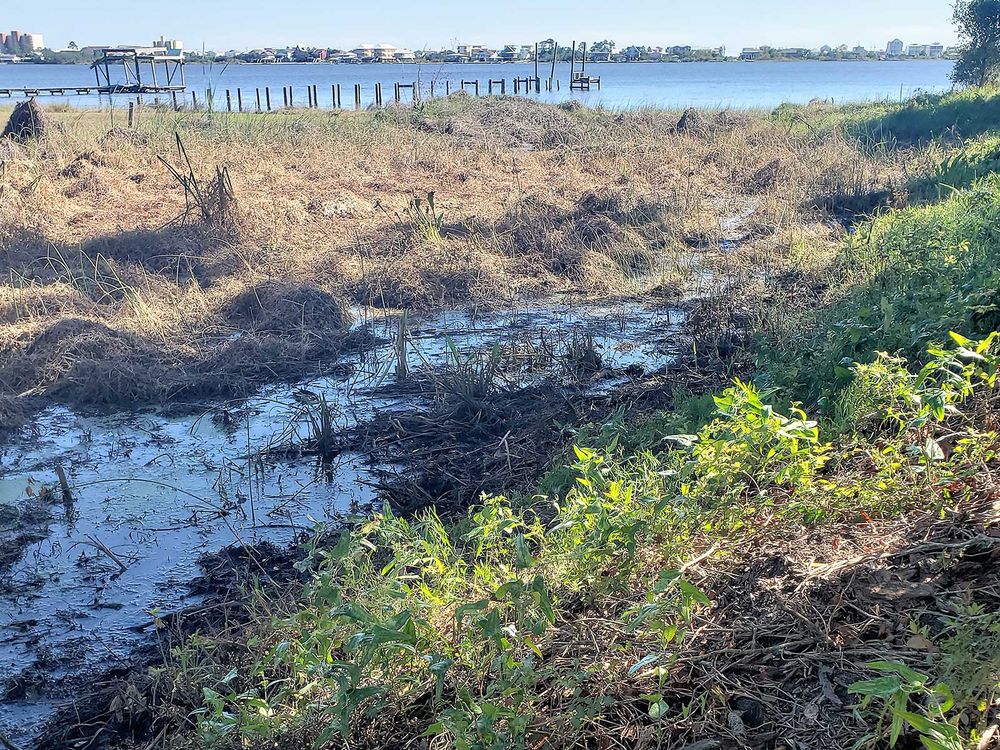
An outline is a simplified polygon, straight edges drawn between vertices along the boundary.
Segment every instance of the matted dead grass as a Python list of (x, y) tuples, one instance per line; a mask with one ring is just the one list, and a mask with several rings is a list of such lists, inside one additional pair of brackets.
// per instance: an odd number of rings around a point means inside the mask
[[(53, 396), (82, 405), (107, 401), (85, 389), (64, 387), (69, 372), (75, 382), (111, 369), (121, 373), (125, 403), (169, 399), (175, 390), (147, 387), (180, 362), (188, 369), (227, 359), (219, 354), (239, 333), (301, 342), (304, 332), (323, 337), (344, 322), (342, 299), (375, 306), (426, 308), (441, 305), (497, 305), (558, 290), (621, 295), (651, 289), (705, 284), (705, 271), (735, 279), (772, 276), (797, 264), (804, 240), (831, 248), (841, 233), (828, 217), (845, 206), (884, 199), (901, 180), (903, 155), (867, 155), (839, 135), (795, 134), (763, 114), (702, 112), (679, 127), (679, 114), (652, 110), (621, 112), (550, 106), (516, 98), (476, 99), (456, 95), (421, 106), (373, 112), (285, 112), (266, 115), (141, 111), (135, 129), (122, 128), (120, 113), (72, 111), (49, 112), (45, 137), (0, 144), (0, 394)], [(53, 363), (97, 349), (88, 343), (97, 331), (109, 339), (104, 365)], [(440, 217), (431, 228), (413, 211), (412, 200), (433, 193)], [(78, 330), (79, 346), (50, 334), (62, 321), (86, 321)], [(736, 222), (740, 252), (729, 247)], [(693, 252), (705, 257), (697, 265), (688, 262)]]

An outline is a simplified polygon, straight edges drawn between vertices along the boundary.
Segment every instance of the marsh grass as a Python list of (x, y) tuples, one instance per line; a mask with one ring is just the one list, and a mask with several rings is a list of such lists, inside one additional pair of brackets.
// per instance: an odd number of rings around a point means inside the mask
[[(169, 360), (217, 360), (218, 329), (247, 329), (230, 315), (234, 300), (270, 279), (364, 305), (414, 309), (470, 303), (497, 307), (559, 289), (592, 295), (640, 293), (667, 280), (678, 296), (701, 293), (719, 279), (747, 276), (734, 262), (778, 270), (790, 266), (789, 249), (799, 231), (829, 245), (837, 233), (822, 229), (823, 208), (814, 198), (841, 183), (852, 197), (899, 174), (895, 153), (860, 150), (844, 137), (800, 133), (759, 114), (706, 113), (698, 132), (677, 130), (677, 114), (659, 111), (564, 110), (518, 99), (454, 97), (408, 108), (369, 113), (290, 111), (265, 115), (146, 110), (134, 129), (120, 128), (120, 114), (72, 110), (53, 112), (50, 132), (42, 139), (3, 146), (0, 227), (6, 321), (4, 359), (14, 361), (48, 329), (69, 313), (122, 332), (156, 338)], [(722, 227), (752, 199), (756, 207), (747, 221), (740, 254), (729, 258)], [(324, 333), (307, 325), (292, 325), (293, 331), (271, 328), (266, 335), (308, 341)], [(703, 257), (692, 263), (685, 237), (704, 237)], [(42, 380), (21, 385), (41, 394), (59, 389), (58, 382)], [(298, 297), (279, 318), (290, 321), (301, 308)], [(765, 166), (774, 174), (766, 183), (749, 179)], [(179, 227), (174, 221), (193, 209), (198, 220)]]

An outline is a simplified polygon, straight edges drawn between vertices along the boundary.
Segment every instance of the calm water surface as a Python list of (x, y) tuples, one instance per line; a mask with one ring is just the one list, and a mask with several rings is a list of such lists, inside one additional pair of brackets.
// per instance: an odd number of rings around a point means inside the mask
[[(586, 104), (629, 109), (646, 105), (665, 107), (771, 108), (785, 102), (805, 103), (814, 98), (830, 99), (836, 102), (897, 99), (922, 91), (937, 92), (950, 88), (949, 74), (954, 63), (939, 61), (849, 62), (796, 61), (790, 62), (650, 64), (592, 64), (587, 71), (602, 77), (602, 90), (585, 93), (568, 91), (569, 64), (556, 66), (562, 89), (538, 95), (543, 101), (559, 101), (575, 97)], [(265, 65), (187, 65), (187, 84), (203, 103), (206, 89), (217, 90), (216, 101), (224, 103), (226, 90), (242, 89), (246, 107), (255, 106), (254, 88), (271, 87), (273, 105), (282, 105), (281, 87), (292, 85), (296, 104), (303, 105), (307, 102), (306, 85), (317, 85), (321, 107), (331, 106), (333, 84), (340, 84), (344, 106), (353, 106), (353, 85), (362, 83), (364, 104), (372, 102), (374, 83), (381, 82), (386, 103), (393, 97), (393, 84), (418, 82), (426, 99), (433, 80), (436, 94), (442, 94), (447, 80), (455, 91), (462, 81), (479, 80), (482, 93), (486, 92), (488, 79), (507, 79), (508, 93), (512, 93), (512, 78), (533, 76), (533, 64), (480, 65), (400, 64), (364, 65), (298, 64)], [(84, 65), (53, 66), (0, 64), (0, 87), (93, 85), (93, 72)], [(106, 97), (56, 97), (79, 106), (107, 106)], [(543, 80), (549, 73), (547, 65), (540, 68)], [(127, 97), (116, 97), (118, 103), (124, 102)]]

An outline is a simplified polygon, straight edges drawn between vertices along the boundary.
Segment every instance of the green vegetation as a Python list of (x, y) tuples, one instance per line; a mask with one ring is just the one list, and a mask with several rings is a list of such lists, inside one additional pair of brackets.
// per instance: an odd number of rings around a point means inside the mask
[(872, 362), (879, 351), (900, 352), (913, 357), (952, 330), (961, 330), (973, 335), (984, 335), (1000, 325), (996, 295), (1000, 274), (1000, 240), (997, 221), (1000, 216), (1000, 180), (991, 175), (966, 192), (957, 192), (942, 203), (893, 211), (860, 225), (847, 241), (836, 266), (835, 276), (843, 279), (830, 296), (837, 300), (806, 321), (797, 320), (793, 330), (770, 340), (763, 376), (812, 404), (851, 379), (844, 362)]
[(1000, 71), (1000, 2), (996, 0), (956, 0), (954, 14), (954, 18), (962, 43), (957, 64), (953, 73), (953, 80), (961, 85), (982, 86), (995, 81)]
[[(445, 521), (430, 510), (409, 521), (385, 512), (329, 540), (318, 534), (302, 569), (314, 571), (302, 600), (267, 623), (223, 679), (203, 681), (204, 705), (196, 711), (201, 742), (225, 746), (306, 736), (320, 743), (434, 737), (454, 748), (565, 747), (603, 735), (615, 712), (640, 704), (653, 736), (678, 738), (708, 724), (717, 695), (673, 684), (714, 614), (712, 593), (687, 575), (694, 565), (762, 542), (775, 528), (821, 530), (858, 522), (889, 522), (923, 511), (936, 518), (974, 500), (976, 475), (996, 461), (997, 436), (992, 430), (999, 357), (996, 293), (1000, 261), (1000, 178), (979, 176), (994, 170), (996, 137), (991, 134), (942, 159), (935, 180), (955, 183), (939, 203), (893, 210), (860, 224), (845, 242), (832, 275), (841, 278), (820, 310), (794, 319), (795, 337), (779, 332), (763, 342), (756, 385), (738, 381), (714, 399), (714, 413), (706, 419), (703, 398), (679, 400), (678, 410), (631, 425), (623, 418), (580, 434), (571, 466), (553, 472), (543, 483), (550, 495), (527, 498), (489, 497), (463, 517)], [(997, 654), (1000, 623), (995, 597), (979, 600), (973, 589), (967, 599), (940, 603), (941, 612), (910, 626), (929, 651), (914, 664), (888, 657), (857, 665), (849, 693), (859, 699), (857, 722), (841, 746), (896, 746), (907, 733), (932, 750), (960, 750), (990, 735), (1000, 678)], [(984, 93), (914, 104), (931, 123), (942, 108)], [(824, 422), (812, 421), (793, 400), (821, 406)], [(592, 646), (580, 642), (586, 632), (597, 635)]]
[[(667, 437), (673, 449), (622, 451), (613, 436), (601, 450), (575, 448), (574, 486), (555, 501), (516, 502), (500, 497), (487, 498), (465, 518), (449, 524), (430, 510), (409, 521), (386, 512), (343, 533), (329, 544), (319, 536), (302, 568), (316, 571), (301, 603), (268, 625), (242, 668), (203, 685), (205, 705), (197, 711), (201, 740), (211, 745), (235, 740), (252, 743), (308, 733), (321, 744), (368, 729), (387, 731), (379, 717), (390, 716), (414, 735), (439, 736), (456, 748), (500, 748), (574, 744), (599, 728), (602, 712), (624, 697), (591, 696), (594, 681), (651, 683), (643, 696), (651, 725), (667, 727), (704, 710), (697, 699), (679, 706), (663, 698), (698, 614), (711, 606), (705, 592), (684, 577), (685, 562), (699, 549), (736, 548), (764, 533), (758, 521), (765, 512), (779, 523), (821, 525), (859, 517), (891, 517), (924, 505), (938, 511), (966, 497), (964, 479), (982, 462), (993, 462), (995, 435), (982, 435), (968, 420), (970, 404), (992, 401), (1000, 358), (995, 335), (977, 343), (955, 335), (955, 346), (934, 350), (920, 374), (911, 375), (904, 361), (895, 359), (855, 367), (856, 382), (866, 385), (842, 399), (854, 429), (865, 425), (873, 412), (891, 415), (899, 428), (886, 432), (880, 452), (870, 456), (862, 435), (855, 432), (835, 446), (821, 441), (818, 425), (796, 408), (788, 417), (774, 410), (755, 387), (740, 382), (715, 399), (716, 416), (695, 434)], [(997, 643), (1000, 619), (971, 605), (941, 633), (941, 656), (932, 664), (945, 682), (930, 688), (929, 679), (902, 665), (871, 665), (889, 676), (854, 684), (850, 691), (886, 703), (892, 744), (905, 726), (911, 726), (935, 748), (964, 748), (952, 710), (959, 692), (977, 729), (996, 697), (999, 664), (974, 659), (987, 642)], [(625, 650), (601, 647), (588, 659), (559, 657), (569, 632), (595, 618), (631, 643)], [(948, 697), (919, 713), (908, 704), (923, 694)], [(875, 462), (862, 473), (852, 467), (862, 455)], [(951, 447), (948, 459), (936, 438), (946, 433)]]

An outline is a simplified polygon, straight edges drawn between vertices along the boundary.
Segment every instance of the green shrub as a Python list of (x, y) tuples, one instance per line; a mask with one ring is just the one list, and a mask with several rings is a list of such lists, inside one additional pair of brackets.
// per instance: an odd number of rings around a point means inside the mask
[(915, 359), (933, 342), (943, 340), (951, 330), (962, 330), (973, 336), (985, 335), (1000, 326), (1000, 184), (999, 176), (991, 176), (966, 193), (956, 194), (943, 203), (891, 212), (862, 226), (847, 240), (837, 263), (842, 282), (821, 310), (804, 313), (795, 326), (781, 335), (764, 341), (761, 380), (807, 403), (822, 402), (850, 382), (851, 374), (844, 363), (874, 361), (879, 350)]

